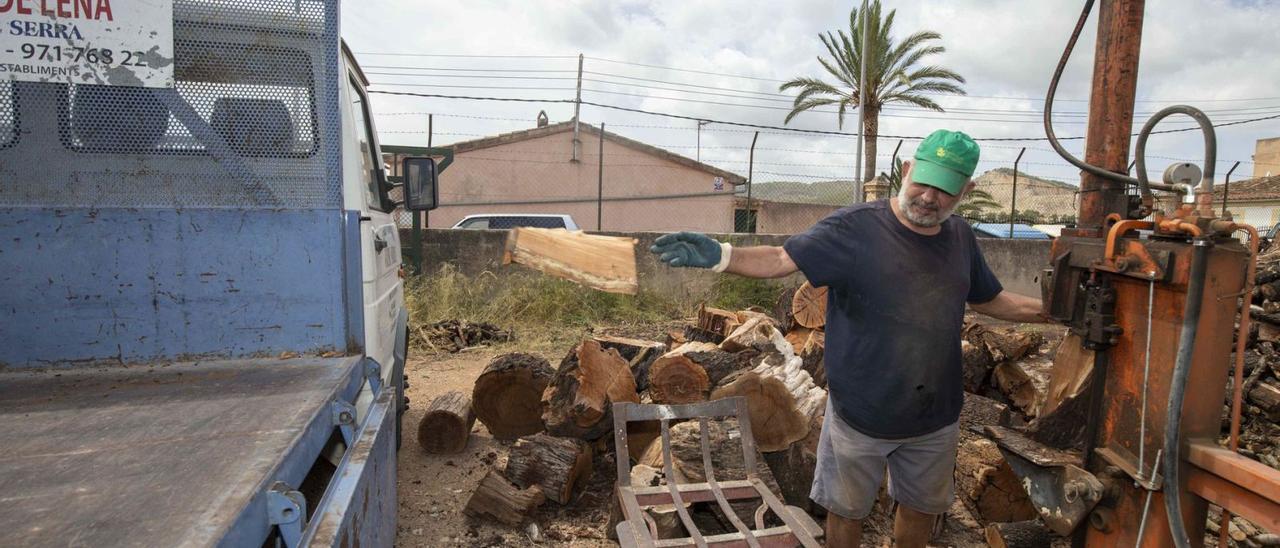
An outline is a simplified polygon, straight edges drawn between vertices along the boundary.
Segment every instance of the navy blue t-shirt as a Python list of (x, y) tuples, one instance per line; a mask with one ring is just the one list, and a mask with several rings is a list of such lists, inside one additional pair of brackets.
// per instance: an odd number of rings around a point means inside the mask
[(1003, 288), (985, 262), (970, 225), (953, 216), (944, 222), (938, 234), (927, 236), (911, 231), (897, 219), (886, 200), (841, 208), (806, 231), (789, 238), (783, 247), (812, 285), (829, 287), (824, 364), (833, 408), (842, 419), (860, 432), (881, 439), (897, 439), (929, 434), (958, 420), (963, 401), (961, 335), (965, 304), (991, 301)]

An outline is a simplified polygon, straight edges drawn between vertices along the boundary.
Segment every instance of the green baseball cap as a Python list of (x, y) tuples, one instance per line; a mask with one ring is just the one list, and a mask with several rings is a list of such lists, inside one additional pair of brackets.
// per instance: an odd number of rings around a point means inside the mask
[(937, 130), (924, 139), (917, 149), (914, 156), (916, 163), (911, 171), (913, 182), (932, 186), (954, 196), (960, 193), (975, 171), (980, 155), (980, 149), (973, 139), (963, 132), (944, 130)]

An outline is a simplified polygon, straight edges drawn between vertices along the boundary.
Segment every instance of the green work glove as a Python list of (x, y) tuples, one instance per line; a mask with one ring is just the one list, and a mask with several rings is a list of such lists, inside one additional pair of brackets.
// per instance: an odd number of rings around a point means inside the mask
[(659, 237), (650, 248), (651, 252), (659, 255), (660, 260), (673, 267), (691, 267), (711, 269), (720, 273), (727, 267), (731, 248), (730, 244), (719, 242), (703, 234), (691, 232), (679, 232)]

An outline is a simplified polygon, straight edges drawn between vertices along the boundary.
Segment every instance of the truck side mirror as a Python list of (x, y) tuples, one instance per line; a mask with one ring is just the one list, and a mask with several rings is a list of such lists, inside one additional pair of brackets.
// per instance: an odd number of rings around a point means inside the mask
[(435, 160), (429, 157), (409, 157), (403, 159), (403, 167), (404, 181), (403, 185), (404, 207), (412, 211), (424, 211), (434, 209), (438, 206), (438, 191), (437, 168)]

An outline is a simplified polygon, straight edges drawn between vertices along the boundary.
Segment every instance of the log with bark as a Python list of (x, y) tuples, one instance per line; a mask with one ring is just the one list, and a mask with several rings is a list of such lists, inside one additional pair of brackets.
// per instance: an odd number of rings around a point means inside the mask
[[(716, 480), (720, 482), (746, 479), (747, 475), (737, 420), (732, 418), (707, 420), (707, 436), (712, 471)], [(699, 421), (693, 420), (670, 426), (672, 466), (675, 481), (680, 484), (706, 482), (702, 452)], [(647, 448), (639, 463), (657, 470), (664, 470), (662, 441), (659, 437)], [(757, 450), (756, 459), (756, 473), (763, 483), (777, 496), (781, 491), (770, 469)], [(760, 499), (744, 499), (731, 504), (744, 523), (753, 523), (755, 510), (760, 504)]]
[(638, 291), (635, 251), (636, 240), (628, 237), (605, 236), (561, 229), (549, 229), (520, 227), (511, 229), (506, 242), (503, 264), (519, 263), (551, 275), (602, 291), (635, 295)]
[(511, 439), (539, 432), (544, 428), (541, 419), (543, 393), (554, 374), (553, 370), (547, 360), (535, 355), (522, 353), (509, 353), (494, 358), (476, 380), (472, 394), (472, 406), (477, 418), (496, 439)]
[(699, 305), (696, 326), (701, 331), (713, 333), (720, 337), (726, 336), (741, 323), (738, 316), (735, 312), (731, 311), (707, 306), (704, 303)]
[(603, 348), (595, 340), (585, 340), (568, 353), (543, 393), (542, 400), (542, 419), (548, 433), (558, 436), (574, 437), (590, 441), (598, 439), (612, 430), (611, 408), (614, 402), (639, 403), (635, 382), (628, 364), (616, 350)]
[(786, 336), (786, 340), (792, 344), (795, 352), (802, 360), (802, 369), (812, 377), (816, 385), (822, 388), (827, 388), (824, 360), (825, 348), (825, 333), (821, 330), (815, 330), (801, 327)]
[(1030, 520), (1008, 523), (989, 523), (984, 530), (985, 538), (990, 548), (1039, 548), (1051, 546), (1056, 537), (1043, 522), (1036, 520)]
[(1059, 449), (1078, 448), (1082, 446), (1089, 413), (1091, 390), (1093, 379), (1095, 352), (1083, 348), (1079, 335), (1067, 333), (1054, 356), (1054, 363), (1050, 373), (1050, 380), (1044, 399), (1035, 419), (1028, 427), (1028, 436), (1037, 441)]
[(649, 376), (649, 370), (653, 362), (667, 350), (667, 345), (663, 343), (623, 337), (601, 335), (592, 338), (604, 348), (616, 350), (627, 361), (635, 379), (637, 392), (643, 392), (648, 390)]
[(760, 355), (756, 367), (749, 371), (741, 371), (726, 377), (712, 393), (712, 399), (743, 395), (746, 399), (755, 440), (761, 451), (780, 451), (809, 435), (812, 419), (824, 409), (826, 390), (817, 386), (803, 367), (803, 360), (793, 354), (790, 344), (774, 329), (772, 339), (775, 351)]
[(720, 350), (717, 345), (703, 342), (689, 342), (666, 353), (654, 362), (649, 371), (650, 397), (653, 403), (664, 404), (690, 403), (705, 400), (711, 384), (707, 369), (693, 360), (690, 354), (697, 352), (708, 353)]
[(824, 287), (814, 287), (807, 281), (793, 294), (792, 307), (792, 315), (796, 324), (810, 328), (821, 328), (825, 326), (826, 319), (827, 299), (828, 288)]
[(1030, 376), (1017, 364), (1013, 362), (1002, 362), (995, 367), (992, 372), (992, 380), (996, 387), (1008, 398), (1015, 408), (1020, 410), (1029, 417), (1033, 417), (1035, 413), (1033, 407), (1037, 400), (1038, 393)]
[(470, 397), (459, 391), (450, 391), (435, 398), (429, 405), (418, 426), (418, 441), (426, 452), (432, 454), (456, 453), (464, 450), (476, 418), (471, 406)]
[(474, 490), (464, 509), (465, 514), (478, 518), (491, 517), (504, 524), (517, 527), (535, 508), (543, 503), (545, 498), (540, 488), (535, 485), (525, 489), (521, 489), (509, 482), (494, 470), (489, 470)]
[(816, 467), (816, 455), (824, 414), (820, 412), (810, 421), (810, 433), (802, 440), (796, 442), (781, 451), (763, 453), (766, 464), (770, 469), (780, 489), (779, 494), (787, 504), (809, 511), (813, 511), (813, 504), (809, 497)]
[(1261, 410), (1261, 414), (1268, 420), (1274, 422), (1280, 422), (1280, 384), (1273, 381), (1260, 381), (1248, 391), (1248, 398), (1249, 402), (1256, 406)]
[(580, 439), (556, 437), (540, 433), (519, 439), (511, 448), (503, 475), (516, 486), (523, 489), (535, 485), (539, 486), (545, 497), (561, 504), (568, 504), (575, 492), (585, 485), (592, 472), (590, 446)]
[(794, 314), (792, 309), (794, 296), (798, 289), (798, 286), (784, 288), (781, 292), (772, 310), (772, 314), (777, 322), (777, 326), (779, 330), (785, 333), (789, 333), (797, 327), (803, 327), (795, 325)]
[(771, 319), (761, 316), (755, 316), (749, 318), (727, 335), (720, 344), (720, 348), (728, 352), (737, 352), (748, 349), (772, 346), (771, 335), (776, 329)]

